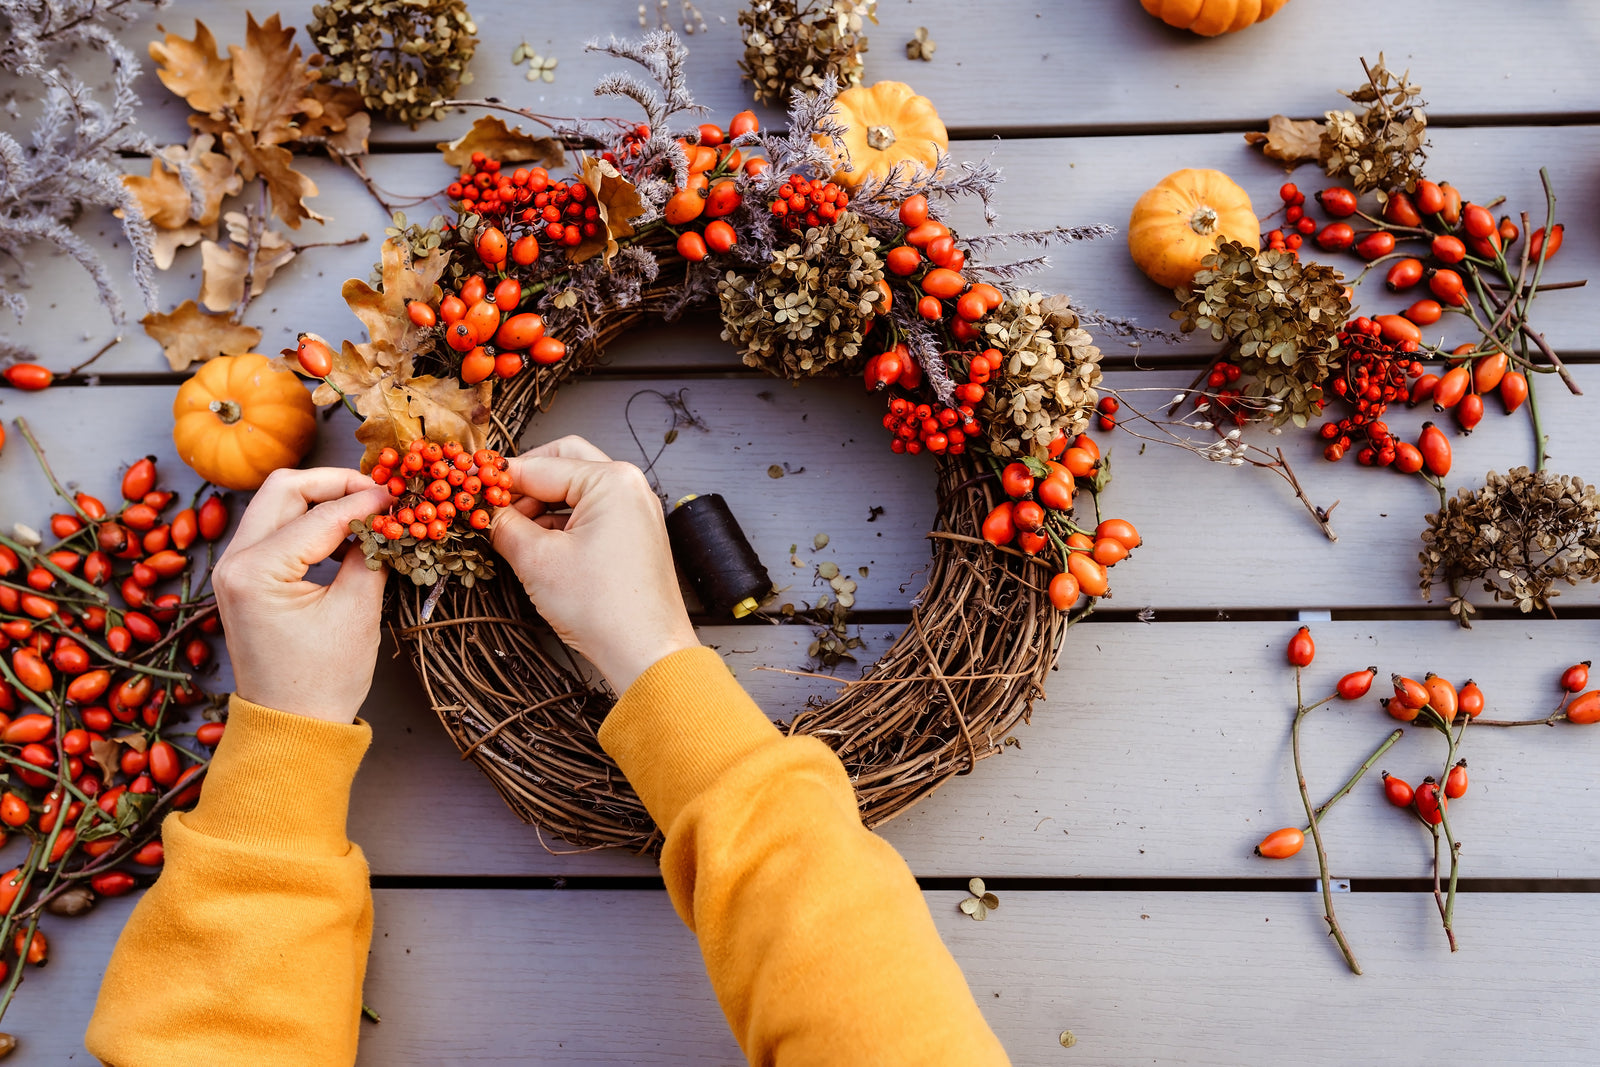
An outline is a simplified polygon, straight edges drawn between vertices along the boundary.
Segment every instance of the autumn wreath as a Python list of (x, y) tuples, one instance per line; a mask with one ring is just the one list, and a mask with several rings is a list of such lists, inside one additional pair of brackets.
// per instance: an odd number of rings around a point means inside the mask
[[(395, 494), (394, 508), (355, 529), (374, 567), (383, 561), (411, 580), (391, 584), (390, 618), (442, 723), (520, 815), (575, 843), (651, 848), (660, 839), (644, 808), (596, 739), (612, 701), (540, 621), (517, 583), (500, 571), (482, 530), (511, 496), (503, 461), (565, 379), (597, 366), (611, 341), (639, 324), (713, 306), (746, 365), (785, 377), (855, 374), (886, 402), (884, 425), (893, 451), (936, 455), (939, 494), (927, 586), (912, 602), (910, 625), (889, 651), (830, 703), (796, 712), (781, 727), (827, 740), (850, 769), (868, 825), (880, 824), (991, 753), (1031, 708), (1068, 626), (1107, 593), (1107, 570), (1139, 541), (1128, 523), (1075, 524), (1074, 494), (1099, 490), (1109, 474), (1086, 431), (1096, 408), (1100, 352), (1067, 301), (1018, 287), (1019, 272), (1042, 261), (982, 263), (982, 252), (1013, 241), (1072, 241), (1106, 232), (1100, 227), (961, 237), (939, 220), (948, 200), (972, 195), (986, 201), (999, 176), (987, 163), (952, 164), (933, 105), (897, 83), (795, 96), (787, 133), (760, 130), (753, 114), (669, 133), (693, 106), (683, 81), (684, 50), (670, 32), (595, 48), (645, 67), (656, 85), (616, 74), (598, 92), (630, 98), (644, 110), (643, 122), (561, 123), (518, 112), (550, 127), (539, 139), (487, 116), (443, 153), (461, 173), (445, 190), (455, 213), (427, 228), (398, 222), (383, 251), (377, 284), (352, 279), (342, 291), (369, 337), (336, 347), (308, 333), (284, 362), (321, 380), (315, 400), (346, 404), (362, 420), (363, 467)], [(572, 177), (556, 179), (568, 152), (578, 153)]]

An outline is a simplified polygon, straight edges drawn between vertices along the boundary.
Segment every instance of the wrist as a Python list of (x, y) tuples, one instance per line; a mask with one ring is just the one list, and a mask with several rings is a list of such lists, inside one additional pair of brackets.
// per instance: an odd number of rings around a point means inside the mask
[(281, 684), (258, 684), (247, 677), (235, 677), (235, 696), (254, 705), (293, 715), (339, 725), (353, 724), (359, 714), (365, 695), (358, 699), (300, 686), (291, 681)]
[(679, 651), (700, 646), (698, 637), (686, 617), (681, 625), (650, 640), (634, 640), (628, 646), (612, 650), (595, 663), (618, 697), (622, 696), (640, 676), (661, 660)]

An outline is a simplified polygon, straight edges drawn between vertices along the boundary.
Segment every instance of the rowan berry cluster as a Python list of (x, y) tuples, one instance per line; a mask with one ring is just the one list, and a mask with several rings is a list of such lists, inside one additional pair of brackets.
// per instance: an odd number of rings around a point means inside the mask
[(491, 448), (468, 452), (457, 442), (437, 443), (421, 439), (411, 442), (404, 453), (385, 447), (371, 473), (374, 483), (385, 486), (396, 500), (389, 512), (370, 517), (368, 527), (387, 541), (440, 541), (488, 529), (494, 510), (512, 503), (512, 477), (507, 459)]
[(1356, 409), (1351, 414), (1323, 423), (1318, 434), (1330, 443), (1324, 450), (1329, 461), (1341, 460), (1359, 434), (1369, 443), (1360, 450), (1357, 460), (1366, 465), (1385, 466), (1395, 461), (1395, 447), (1383, 418), (1391, 401), (1408, 399), (1412, 391), (1408, 380), (1421, 377), (1424, 366), (1414, 357), (1419, 348), (1413, 341), (1384, 339), (1380, 325), (1364, 316), (1351, 320), (1337, 336), (1345, 359), (1342, 373), (1329, 385), (1332, 392)]
[[(890, 446), (895, 453), (918, 454), (924, 450), (937, 455), (962, 455), (966, 450), (968, 438), (982, 430), (976, 416), (976, 407), (986, 395), (985, 385), (1003, 357), (995, 349), (971, 355), (965, 381), (955, 387), (956, 406), (933, 405), (899, 396), (890, 396), (882, 423), (893, 435)], [(921, 368), (903, 343), (869, 359), (864, 370), (865, 383), (869, 391), (885, 391), (892, 385), (909, 392), (917, 389), (923, 381)]]
[(769, 211), (778, 220), (778, 224), (790, 231), (831, 224), (849, 205), (849, 196), (846, 190), (830, 181), (810, 180), (799, 174), (793, 174), (778, 188), (776, 197), (769, 205)]

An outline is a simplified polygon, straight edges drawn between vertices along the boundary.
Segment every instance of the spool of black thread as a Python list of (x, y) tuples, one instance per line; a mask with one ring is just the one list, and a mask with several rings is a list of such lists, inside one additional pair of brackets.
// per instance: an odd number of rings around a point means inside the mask
[(773, 588), (770, 576), (734, 518), (723, 497), (714, 493), (702, 495), (694, 494), (681, 499), (666, 517), (666, 524), (674, 557), (710, 614), (742, 618), (753, 612)]

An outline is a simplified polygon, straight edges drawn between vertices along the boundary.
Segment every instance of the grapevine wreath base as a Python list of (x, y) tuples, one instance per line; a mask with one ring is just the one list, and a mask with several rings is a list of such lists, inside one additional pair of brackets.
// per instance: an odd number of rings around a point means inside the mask
[[(834, 701), (806, 708), (778, 726), (787, 733), (819, 737), (839, 754), (855, 784), (864, 822), (870, 827), (886, 822), (995, 751), (1018, 720), (1027, 718), (1067, 626), (1067, 616), (1053, 608), (1045, 590), (1050, 568), (1018, 552), (986, 550), (977, 530), (997, 501), (994, 485), (970, 458), (941, 459), (929, 580), (912, 602), (911, 624), (883, 657)], [(534, 614), (517, 579), (504, 569), (497, 577), (468, 589), (449, 584), (428, 622), (420, 621), (428, 589), (397, 584), (391, 603), (393, 622), (421, 678), (427, 698), (462, 753), (476, 760), (514, 811), (575, 845), (658, 849), (662, 838), (641, 802), (598, 741), (598, 730), (614, 698), (586, 684), (575, 658)]]
[[(364, 468), (396, 496), (391, 513), (354, 525), (370, 561), (411, 579), (392, 582), (388, 619), (422, 679), (428, 699), (460, 750), (478, 763), (518, 815), (579, 846), (659, 847), (660, 833), (596, 736), (613, 702), (535, 614), (513, 576), (498, 568), (484, 532), (494, 508), (511, 503), (495, 451), (512, 454), (562, 381), (595, 368), (611, 342), (630, 329), (720, 303), (724, 330), (748, 364), (782, 376), (853, 375), (886, 401), (886, 447), (940, 468), (929, 580), (912, 603), (911, 624), (888, 652), (830, 703), (814, 702), (779, 725), (789, 733), (818, 736), (838, 752), (855, 782), (866, 824), (879, 825), (994, 752), (1038, 697), (1067, 627), (1107, 592), (1106, 568), (1137, 544), (1137, 532), (1098, 540), (1072, 522), (1074, 492), (1095, 493), (1109, 476), (1084, 432), (1096, 410), (1100, 352), (1065, 299), (1028, 292), (1015, 279), (1046, 261), (987, 262), (984, 249), (1100, 237), (1103, 226), (959, 237), (938, 220), (954, 197), (989, 198), (999, 174), (985, 162), (953, 164), (933, 105), (899, 83), (795, 96), (788, 132), (761, 131), (752, 113), (675, 133), (672, 118), (694, 108), (683, 84), (684, 51), (673, 36), (657, 33), (636, 46), (612, 42), (599, 50), (643, 65), (660, 91), (621, 75), (605, 80), (600, 91), (640, 103), (648, 121), (563, 124), (490, 100), (483, 103), (550, 126), (554, 137), (534, 139), (486, 117), (444, 154), (462, 173), (446, 190), (456, 215), (425, 228), (399, 220), (383, 251), (380, 288), (347, 281), (343, 291), (370, 338), (335, 349), (310, 333), (284, 358), (322, 381), (313, 399), (344, 404), (363, 418)], [(555, 178), (567, 150), (580, 155), (575, 178)]]

